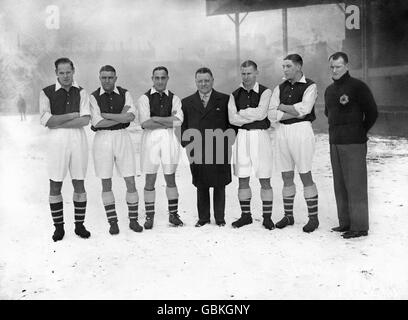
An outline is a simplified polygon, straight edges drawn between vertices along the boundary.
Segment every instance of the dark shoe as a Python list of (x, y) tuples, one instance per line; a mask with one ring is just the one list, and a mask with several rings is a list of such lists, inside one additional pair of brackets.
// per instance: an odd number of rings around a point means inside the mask
[(195, 223), (195, 227), (201, 227), (205, 225), (205, 224), (209, 224), (210, 222), (210, 220), (205, 220), (207, 221), (202, 220), (198, 220), (196, 224)]
[(136, 219), (131, 219), (129, 224), (129, 228), (132, 230), (136, 232), (141, 232), (143, 231), (143, 227), (140, 225)]
[(289, 225), (293, 225), (294, 223), (294, 219), (293, 215), (286, 215), (278, 222), (277, 222), (275, 226), (280, 229), (281, 229)]
[(116, 221), (112, 221), (111, 223), (110, 221), (110, 227), (109, 232), (112, 236), (113, 235), (119, 234), (119, 229), (118, 225)]
[(312, 232), (318, 228), (319, 224), (318, 218), (317, 215), (312, 215), (314, 216), (309, 216), (309, 220), (307, 224), (303, 227), (303, 231), (308, 233)]
[(355, 238), (363, 236), (367, 236), (368, 235), (368, 231), (348, 231), (341, 235), (344, 239)]
[(86, 229), (82, 222), (80, 223), (75, 223), (75, 234), (76, 234), (80, 237), (85, 239), (90, 237), (91, 235), (91, 233), (87, 230)]
[(56, 224), (55, 226), (55, 230), (53, 235), (52, 238), (54, 242), (61, 240), (62, 240), (65, 234), (64, 228), (63, 224)]
[(148, 230), (148, 229), (152, 229), (153, 228), (154, 218), (154, 214), (148, 214), (147, 216), (146, 214), (146, 219), (144, 224), (144, 228)]
[(180, 219), (179, 215), (176, 213), (173, 213), (169, 214), (169, 222), (175, 226), (182, 226), (183, 224), (183, 223)]
[(262, 225), (266, 228), (266, 229), (271, 230), (275, 229), (275, 226), (273, 222), (270, 217), (264, 217)]
[(343, 232), (350, 231), (350, 227), (349, 226), (345, 227), (347, 226), (343, 227), (339, 226), (338, 227), (334, 227), (330, 230), (337, 232)]
[(237, 228), (239, 228), (245, 225), (251, 224), (253, 221), (251, 215), (252, 214), (242, 214), (240, 218), (234, 222), (232, 223), (232, 227)]
[(222, 227), (226, 225), (226, 224), (225, 220), (219, 220), (221, 221), (216, 221), (216, 225), (219, 225), (217, 226)]

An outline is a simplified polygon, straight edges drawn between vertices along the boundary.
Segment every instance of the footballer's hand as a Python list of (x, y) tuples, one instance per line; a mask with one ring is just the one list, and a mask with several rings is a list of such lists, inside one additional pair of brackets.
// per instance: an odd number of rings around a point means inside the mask
[(127, 105), (125, 105), (122, 110), (121, 113), (127, 113), (131, 107)]

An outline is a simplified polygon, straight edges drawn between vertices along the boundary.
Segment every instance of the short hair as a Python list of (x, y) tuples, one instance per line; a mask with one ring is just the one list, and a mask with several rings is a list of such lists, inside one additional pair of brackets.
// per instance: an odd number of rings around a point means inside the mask
[(344, 62), (345, 63), (347, 64), (349, 60), (348, 61), (348, 57), (346, 53), (342, 52), (337, 52), (333, 54), (329, 57), (328, 61), (332, 60), (330, 59), (337, 60), (340, 58), (342, 58)]
[(152, 72), (152, 76), (153, 75), (155, 71), (159, 71), (161, 70), (165, 71), (168, 76), (169, 74), (168, 69), (166, 67), (162, 66), (158, 66), (154, 68)]
[(58, 59), (53, 63), (55, 64), (55, 68), (58, 69), (58, 65), (61, 64), (70, 64), (72, 69), (74, 69), (74, 65), (72, 61), (69, 58), (63, 57)]
[(298, 54), (294, 53), (296, 54), (289, 54), (282, 60), (288, 60), (293, 61), (291, 62), (301, 65), (299, 66), (303, 66), (303, 61), (302, 57)]
[(100, 73), (104, 71), (107, 72), (114, 72), (116, 75), (116, 71), (114, 67), (110, 65), (105, 65), (101, 67), (99, 73), (100, 71)]
[(250, 67), (252, 66), (256, 71), (257, 69), (257, 65), (254, 61), (250, 60), (245, 60), (247, 61), (244, 61), (241, 65), (242, 68)]
[(195, 78), (197, 75), (198, 74), (206, 74), (206, 73), (210, 74), (210, 75), (213, 79), (213, 75), (210, 69), (206, 67), (202, 67), (198, 69), (195, 73)]

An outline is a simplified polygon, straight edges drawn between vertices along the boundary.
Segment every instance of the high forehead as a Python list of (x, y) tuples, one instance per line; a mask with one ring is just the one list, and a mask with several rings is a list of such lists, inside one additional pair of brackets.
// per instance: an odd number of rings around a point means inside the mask
[(197, 73), (196, 75), (196, 79), (199, 80), (211, 80), (212, 78), (212, 76), (208, 73)]
[(70, 63), (59, 63), (57, 67), (57, 71), (59, 72), (64, 71), (62, 72), (73, 71), (73, 69)]
[(286, 66), (294, 66), (295, 64), (292, 60), (286, 59), (284, 60), (283, 61), (283, 65)]
[(334, 66), (344, 66), (347, 64), (343, 61), (345, 60), (341, 57), (337, 58), (339, 59), (335, 59), (331, 58), (330, 60), (330, 64)]
[(247, 67), (241, 67), (241, 73), (254, 73), (256, 71), (254, 67), (253, 66), (249, 66)]
[(168, 77), (168, 76), (165, 70), (155, 70), (153, 74), (153, 77)]
[(100, 73), (100, 77), (115, 77), (116, 75), (116, 73), (112, 71), (101, 71)]

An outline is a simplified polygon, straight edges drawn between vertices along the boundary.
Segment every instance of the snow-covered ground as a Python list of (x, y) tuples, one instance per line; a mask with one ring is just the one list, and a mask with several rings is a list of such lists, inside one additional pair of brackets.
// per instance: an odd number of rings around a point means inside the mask
[[(251, 182), (253, 193), (252, 210), (255, 220), (253, 224), (236, 230), (229, 224), (240, 216), (236, 177), (227, 188), (226, 227), (220, 228), (213, 224), (198, 228), (193, 227), (197, 219), (195, 193), (186, 159), (182, 162), (176, 175), (180, 194), (180, 214), (186, 226), (178, 228), (168, 226), (164, 180), (161, 174), (157, 182), (157, 211), (154, 229), (137, 234), (129, 229), (125, 201), (125, 186), (121, 179), (115, 178), (113, 183), (119, 217), (120, 235), (110, 236), (100, 196), (101, 191), (100, 182), (94, 175), (93, 162), (90, 156), (86, 184), (88, 199), (86, 225), (93, 235), (87, 240), (81, 239), (73, 233), (72, 186), (67, 176), (63, 189), (66, 236), (55, 244), (51, 238), (53, 227), (48, 204), (48, 181), (45, 158), (46, 130), (39, 125), (38, 116), (30, 116), (26, 122), (21, 122), (18, 116), (5, 116), (0, 118), (0, 299), (408, 299), (408, 140), (372, 137), (369, 143), (368, 165), (369, 173), (370, 230), (369, 237), (347, 240), (330, 230), (337, 222), (327, 135), (316, 135), (317, 147), (315, 155), (314, 178), (319, 190), (319, 206), (320, 228), (311, 234), (305, 234), (301, 229), (308, 219), (300, 181), (297, 177), (298, 193), (295, 202), (295, 225), (281, 230), (268, 231), (262, 227), (259, 183), (253, 178)], [(280, 175), (275, 173), (272, 180), (274, 191), (273, 221), (277, 221), (283, 214)], [(142, 199), (143, 177), (139, 174), (137, 178), (138, 189)], [(137, 131), (133, 130), (132, 135), (137, 146)], [(88, 129), (90, 145), (94, 134)], [(144, 223), (144, 212), (142, 208), (140, 221)]]

